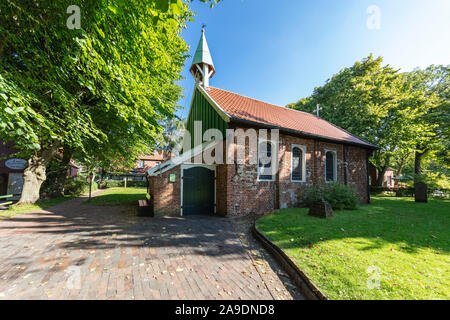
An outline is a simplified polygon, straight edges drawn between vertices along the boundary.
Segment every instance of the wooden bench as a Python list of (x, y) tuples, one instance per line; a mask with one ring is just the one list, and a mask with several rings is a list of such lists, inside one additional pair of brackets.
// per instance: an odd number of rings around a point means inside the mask
[(138, 211), (138, 216), (154, 217), (153, 212), (153, 211), (150, 205), (149, 204), (147, 199), (143, 199), (145, 200), (138, 200), (138, 206), (139, 204)]

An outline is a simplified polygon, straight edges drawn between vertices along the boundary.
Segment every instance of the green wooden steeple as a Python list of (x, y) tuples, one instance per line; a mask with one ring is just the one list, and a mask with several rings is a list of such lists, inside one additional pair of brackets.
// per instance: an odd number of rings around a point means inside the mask
[(208, 87), (209, 83), (209, 79), (214, 75), (215, 71), (213, 62), (206, 39), (205, 35), (205, 31), (206, 30), (202, 29), (201, 37), (198, 44), (190, 70), (190, 71), (196, 80), (197, 81), (202, 83), (204, 87)]

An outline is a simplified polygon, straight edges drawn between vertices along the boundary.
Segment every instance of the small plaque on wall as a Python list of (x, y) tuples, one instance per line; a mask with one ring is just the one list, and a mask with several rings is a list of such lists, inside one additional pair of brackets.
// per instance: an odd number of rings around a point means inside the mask
[(175, 182), (176, 180), (176, 174), (170, 174), (169, 179), (170, 182)]

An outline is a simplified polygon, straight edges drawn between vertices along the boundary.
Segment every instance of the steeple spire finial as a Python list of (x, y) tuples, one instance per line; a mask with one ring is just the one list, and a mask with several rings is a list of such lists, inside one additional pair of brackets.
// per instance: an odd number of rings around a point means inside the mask
[(209, 79), (214, 75), (215, 71), (214, 65), (212, 59), (208, 46), (205, 35), (205, 29), (206, 25), (204, 23), (202, 26), (202, 31), (200, 39), (194, 57), (190, 70), (191, 74), (193, 75), (197, 82), (201, 83), (205, 89), (209, 86)]

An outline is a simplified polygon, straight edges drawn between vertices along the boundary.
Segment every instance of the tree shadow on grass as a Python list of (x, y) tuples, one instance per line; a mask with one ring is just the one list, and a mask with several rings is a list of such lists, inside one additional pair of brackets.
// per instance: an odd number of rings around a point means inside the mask
[[(353, 245), (358, 244), (358, 250), (365, 251), (396, 245), (403, 251), (410, 253), (415, 253), (422, 248), (428, 248), (441, 252), (450, 253), (450, 241), (448, 237), (450, 230), (450, 203), (443, 201), (432, 201), (427, 204), (419, 204), (409, 201), (401, 201), (401, 199), (394, 199), (390, 201), (375, 200), (373, 204), (361, 206), (360, 210), (352, 211), (336, 211), (333, 219), (321, 219), (308, 216), (307, 209), (289, 209), (275, 216), (273, 220), (262, 221), (259, 225), (262, 231), (267, 233), (270, 239), (275, 240), (283, 249), (308, 248), (322, 241), (351, 239)], [(358, 241), (357, 238), (364, 238), (364, 241)]]

